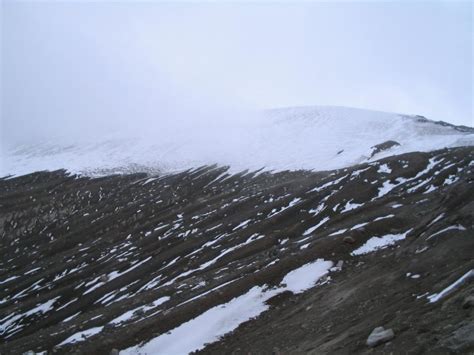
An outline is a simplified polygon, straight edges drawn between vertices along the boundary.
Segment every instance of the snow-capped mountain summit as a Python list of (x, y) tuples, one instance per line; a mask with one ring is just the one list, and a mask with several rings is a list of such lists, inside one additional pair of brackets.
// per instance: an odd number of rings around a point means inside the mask
[(193, 122), (189, 124), (173, 124), (155, 128), (145, 135), (116, 134), (99, 140), (55, 141), (8, 147), (1, 158), (0, 175), (19, 175), (41, 170), (53, 170), (63, 168), (75, 173), (92, 174), (101, 174), (113, 172), (148, 171), (174, 172), (205, 165), (216, 164), (230, 166), (232, 171), (251, 170), (295, 170), (299, 169), (320, 170), (336, 169), (396, 154), (417, 151), (430, 151), (447, 147), (474, 145), (474, 129), (432, 121), (420, 116), (413, 116), (341, 107), (315, 106), (267, 110), (251, 118), (205, 122)]

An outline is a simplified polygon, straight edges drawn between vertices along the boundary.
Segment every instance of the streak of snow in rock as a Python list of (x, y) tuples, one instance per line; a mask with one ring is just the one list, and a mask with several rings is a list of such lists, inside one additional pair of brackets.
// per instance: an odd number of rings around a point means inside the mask
[(394, 244), (398, 241), (405, 239), (406, 235), (411, 231), (411, 229), (406, 232), (401, 234), (388, 234), (381, 237), (373, 237), (369, 239), (366, 243), (352, 252), (351, 255), (361, 255), (369, 253), (378, 250), (386, 248)]
[(101, 325), (100, 327), (96, 327), (92, 328), (76, 333), (69, 337), (59, 344), (58, 345), (58, 346), (62, 346), (71, 343), (75, 343), (80, 342), (86, 340), (86, 338), (92, 336), (101, 332), (103, 328)]
[(450, 230), (459, 230), (463, 231), (467, 229), (463, 226), (459, 224), (457, 225), (455, 225), (447, 227), (429, 236), (426, 240), (429, 240), (441, 234)]
[(329, 221), (330, 218), (329, 217), (325, 217), (316, 225), (306, 230), (303, 234), (304, 236), (308, 235), (312, 233), (322, 225), (328, 221)]
[(453, 291), (469, 279), (473, 279), (474, 277), (474, 269), (471, 269), (460, 278), (440, 292), (427, 296), (427, 297), (431, 303), (432, 303), (436, 302), (450, 294)]

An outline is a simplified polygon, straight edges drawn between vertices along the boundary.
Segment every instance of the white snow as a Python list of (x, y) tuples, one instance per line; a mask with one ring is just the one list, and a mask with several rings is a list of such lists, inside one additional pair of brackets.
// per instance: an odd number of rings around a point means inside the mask
[(378, 173), (384, 173), (389, 174), (393, 171), (392, 170), (387, 164), (382, 164), (379, 166)]
[(134, 317), (134, 313), (140, 310), (144, 312), (146, 312), (157, 307), (170, 299), (170, 297), (166, 296), (162, 297), (161, 297), (147, 305), (141, 306), (128, 311), (110, 321), (109, 323), (112, 324), (118, 324), (122, 322), (128, 321)]
[(430, 185), (426, 191), (424, 192), (423, 193), (423, 194), (427, 194), (432, 192), (436, 190), (438, 188), (433, 185)]
[(393, 218), (394, 216), (393, 214), (389, 214), (389, 215), (378, 217), (373, 220), (374, 222), (377, 221), (390, 218)]
[(0, 336), (8, 332), (13, 332), (14, 330), (22, 327), (23, 326), (16, 323), (23, 318), (30, 316), (36, 313), (40, 313), (43, 314), (48, 312), (53, 309), (53, 304), (61, 297), (57, 296), (59, 297), (54, 298), (43, 303), (37, 305), (31, 309), (23, 313), (16, 314), (12, 313), (1, 319), (0, 320)]
[(334, 236), (342, 234), (346, 232), (348, 230), (346, 229), (343, 229), (339, 230), (328, 235), (330, 236)]
[(391, 181), (387, 180), (388, 181), (384, 181), (383, 185), (379, 189), (377, 198), (383, 197), (400, 184), (393, 184)]
[(208, 232), (216, 229), (220, 227), (221, 225), (222, 227), (222, 223), (218, 224), (206, 230), (206, 232)]
[(36, 267), (32, 269), (31, 270), (24, 273), (23, 275), (28, 275), (32, 274), (37, 271), (42, 269), (40, 268), (42, 267)]
[(308, 235), (312, 233), (322, 225), (327, 222), (330, 218), (329, 217), (325, 217), (316, 225), (306, 230), (303, 234), (304, 236)]
[(74, 343), (83, 341), (88, 337), (92, 336), (101, 332), (103, 328), (101, 325), (100, 327), (96, 327), (92, 328), (76, 333), (69, 337), (59, 344), (57, 345), (60, 346), (65, 345), (69, 343)]
[(357, 208), (363, 206), (363, 204), (352, 203), (350, 199), (345, 205), (341, 213), (344, 213)]
[(386, 248), (394, 244), (398, 241), (405, 239), (406, 235), (411, 231), (411, 229), (406, 232), (401, 234), (388, 234), (381, 237), (373, 237), (369, 239), (366, 243), (352, 252), (351, 255), (360, 255), (367, 254), (374, 251)]
[(283, 278), (282, 283), (286, 285), (285, 290), (289, 290), (295, 293), (299, 293), (304, 291), (312, 287), (316, 281), (327, 274), (329, 269), (333, 266), (333, 262), (329, 261), (326, 261), (322, 259), (318, 259), (316, 262), (310, 263), (302, 266), (290, 272)]
[[(269, 110), (261, 113), (247, 112), (234, 119), (224, 119), (212, 125), (195, 125), (192, 130), (181, 126), (179, 122), (162, 127), (147, 127), (146, 133), (138, 134), (127, 132), (111, 133), (98, 139), (84, 137), (76, 141), (67, 138), (31, 143), (19, 146), (6, 142), (0, 158), (0, 176), (11, 174), (19, 175), (40, 170), (53, 170), (64, 168), (74, 173), (103, 174), (110, 172), (123, 172), (147, 167), (165, 172), (176, 172), (199, 166), (215, 164), (231, 167), (231, 172), (261, 169), (279, 171), (289, 169), (332, 170), (382, 158), (391, 155), (417, 151), (430, 151), (446, 147), (473, 145), (474, 135), (430, 122), (420, 122), (416, 117), (389, 113), (342, 107), (314, 106)], [(379, 153), (370, 158), (373, 146), (389, 140), (397, 141), (400, 145)], [(345, 154), (336, 154), (343, 149)]]
[(59, 296), (55, 298), (44, 303), (38, 305), (25, 313), (27, 315), (31, 315), (38, 312), (43, 313), (43, 314), (53, 309), (53, 305), (56, 301), (56, 300), (60, 298)]
[(266, 299), (262, 288), (256, 286), (243, 295), (236, 298), (225, 304), (214, 307), (195, 318), (160, 336), (141, 346), (137, 346), (126, 349), (120, 352), (120, 354), (186, 354), (203, 348), (205, 344), (218, 340), (219, 337), (233, 330), (240, 324), (245, 321), (257, 316), (268, 308), (264, 303)]
[(315, 216), (322, 212), (322, 211), (326, 209), (326, 207), (324, 203), (322, 203), (318, 205), (316, 209), (310, 209), (308, 212), (312, 214), (314, 215), (312, 216)]
[[(413, 181), (426, 174), (439, 164), (445, 159), (443, 157), (439, 160), (436, 159), (436, 157), (432, 157), (434, 158), (430, 158), (427, 167), (423, 170), (419, 172), (416, 176), (405, 181)], [(428, 177), (428, 179), (427, 180), (423, 180), (418, 184), (411, 188), (407, 190), (410, 193), (414, 192), (420, 188), (421, 187), (429, 183), (432, 177)]]
[(307, 192), (318, 192), (328, 187), (333, 185), (337, 185), (339, 183), (345, 178), (348, 176), (346, 175), (343, 176), (335, 180), (332, 180), (320, 186), (318, 186), (314, 188)]
[(0, 285), (11, 281), (18, 278), (20, 276), (10, 276), (12, 277), (8, 277), (7, 279), (0, 281)]
[(256, 233), (252, 234), (244, 243), (244, 244), (248, 244), (256, 240), (260, 239), (264, 237), (264, 235)]
[(362, 172), (366, 171), (370, 169), (370, 166), (367, 166), (369, 167), (363, 169), (357, 170), (352, 172), (351, 177), (352, 177), (356, 178), (360, 176)]
[(450, 185), (454, 183), (459, 180), (459, 179), (460, 178), (455, 175), (450, 175), (444, 180), (443, 185)]
[[(110, 281), (129, 272), (150, 260), (152, 258), (151, 256), (139, 262), (134, 263), (131, 267), (123, 271), (114, 271), (110, 272), (107, 276), (108, 281)], [(84, 292), (84, 295), (91, 292), (96, 289), (105, 284), (106, 282), (99, 282), (92, 286)], [(85, 285), (86, 287), (90, 284), (93, 284), (94, 282), (99, 280), (99, 277), (96, 278)]]
[(439, 215), (428, 224), (428, 227), (434, 224), (440, 220), (440, 219), (444, 217), (445, 213), (442, 213)]
[(251, 219), (247, 219), (249, 220), (246, 220), (242, 222), (238, 225), (232, 229), (234, 231), (238, 229), (245, 228), (251, 221)]
[[(177, 276), (163, 284), (165, 286), (173, 284), (177, 279), (181, 278), (190, 274), (196, 271), (202, 270), (217, 262), (220, 259), (227, 254), (235, 250), (240, 248), (245, 245), (256, 240), (260, 239), (264, 237), (263, 235), (259, 236), (258, 234), (254, 234), (244, 242), (233, 246), (227, 249), (221, 250), (217, 256), (210, 260), (202, 264), (197, 268), (186, 271)], [(200, 250), (202, 249), (198, 249), (191, 253), (190, 255)], [(210, 244), (208, 241), (203, 247)], [(222, 236), (217, 239), (223, 238)], [(250, 239), (254, 236), (254, 239)]]
[(73, 319), (78, 316), (81, 312), (80, 311), (64, 319), (62, 322), (67, 322)]
[(351, 226), (351, 230), (355, 230), (363, 227), (367, 225), (368, 223), (369, 225), (369, 222), (366, 222), (362, 223), (355, 225), (352, 227)]
[(238, 278), (233, 279), (220, 285), (191, 298), (186, 300), (186, 301), (180, 303), (174, 307), (174, 308), (188, 303), (193, 301), (206, 295), (224, 287), (240, 279), (242, 277), (238, 277)]
[(288, 205), (288, 207), (292, 207), (298, 203), (300, 200), (301, 202), (301, 198), (294, 198)]
[(317, 281), (328, 273), (333, 264), (332, 262), (319, 259), (290, 272), (284, 277), (281, 286), (273, 289), (264, 287), (256, 286), (244, 294), (235, 298), (224, 304), (213, 307), (195, 318), (182, 324), (168, 332), (159, 336), (140, 346), (135, 346), (121, 351), (120, 355), (137, 354), (165, 354), (186, 354), (201, 349), (207, 344), (217, 341), (223, 335), (235, 329), (242, 323), (256, 317), (269, 308), (265, 302), (272, 297), (287, 290), (297, 293), (302, 292), (314, 286)]
[(273, 216), (278, 214), (289, 208), (293, 207), (295, 205), (300, 201), (301, 201), (301, 198), (294, 198), (287, 206), (283, 206), (282, 208), (278, 210), (279, 209), (273, 209), (271, 213), (268, 216), (268, 218), (273, 217)]
[[(444, 158), (438, 160), (434, 157), (429, 159), (428, 163), (425, 169), (417, 173), (416, 176), (408, 179), (400, 177), (396, 179), (396, 183), (392, 183), (392, 181), (388, 180), (383, 183), (382, 187), (380, 187), (378, 192), (378, 196), (373, 199), (381, 198), (389, 193), (395, 188), (402, 185), (415, 180), (426, 174), (436, 166), (444, 160)], [(414, 192), (423, 186), (430, 182), (431, 178), (426, 179), (428, 180), (423, 180), (413, 187), (409, 188), (407, 191), (410, 193)], [(437, 188), (431, 185), (424, 193), (428, 193), (433, 191)], [(394, 205), (393, 208), (397, 208)]]
[(432, 295), (428, 296), (427, 297), (431, 303), (437, 302), (438, 301), (448, 295), (467, 280), (467, 279), (471, 279), (474, 278), (474, 269), (471, 269), (460, 278), (456, 281), (440, 292)]
[(422, 247), (421, 249), (417, 249), (415, 250), (415, 254), (418, 254), (423, 252), (429, 249), (429, 247), (427, 246)]
[(149, 183), (158, 179), (159, 178), (149, 178), (142, 184), (145, 185)]
[(460, 225), (454, 225), (445, 228), (429, 236), (426, 240), (429, 240), (447, 231), (452, 230), (459, 230), (463, 231), (467, 229), (464, 226)]

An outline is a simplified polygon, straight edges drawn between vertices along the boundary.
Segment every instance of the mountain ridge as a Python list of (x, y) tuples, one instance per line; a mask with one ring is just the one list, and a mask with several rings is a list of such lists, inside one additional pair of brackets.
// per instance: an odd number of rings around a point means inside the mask
[(173, 123), (165, 127), (151, 127), (147, 136), (118, 135), (93, 141), (76, 143), (72, 140), (61, 143), (55, 141), (10, 148), (2, 156), (3, 166), (0, 170), (1, 175), (19, 175), (41, 170), (53, 170), (64, 168), (73, 173), (88, 175), (104, 175), (112, 171), (126, 173), (143, 170), (164, 173), (182, 171), (199, 166), (216, 164), (230, 167), (234, 173), (245, 170), (257, 170), (263, 168), (270, 171), (297, 170), (302, 169), (318, 171), (335, 169), (373, 160), (371, 147), (389, 141), (396, 141), (399, 145), (376, 156), (376, 160), (390, 155), (416, 151), (430, 151), (446, 147), (467, 146), (474, 145), (474, 129), (431, 121), (426, 118), (343, 107), (315, 106), (267, 110), (263, 115), (242, 121), (226, 120), (205, 122)]

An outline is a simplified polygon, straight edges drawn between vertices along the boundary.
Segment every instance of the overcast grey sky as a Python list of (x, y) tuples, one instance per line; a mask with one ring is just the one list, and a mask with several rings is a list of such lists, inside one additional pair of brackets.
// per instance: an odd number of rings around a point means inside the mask
[(303, 105), (337, 105), (421, 115), (458, 124), (473, 125), (472, 87), (473, 77), (472, 1), (403, 2), (227, 3), (217, 3), (101, 2), (16, 2), (2, 1), (2, 111), (3, 139), (19, 139), (44, 138), (51, 134), (85, 134), (120, 127), (144, 126), (191, 116), (197, 123), (202, 116), (245, 108), (267, 108)]

